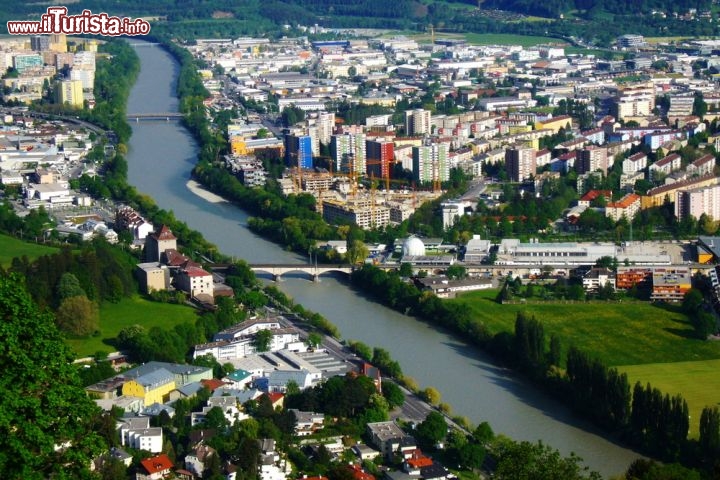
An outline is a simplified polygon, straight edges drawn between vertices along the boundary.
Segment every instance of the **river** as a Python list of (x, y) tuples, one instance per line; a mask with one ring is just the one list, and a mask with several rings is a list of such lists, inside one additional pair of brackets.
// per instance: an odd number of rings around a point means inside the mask
[[(465, 416), (474, 424), (487, 420), (495, 431), (519, 440), (543, 441), (567, 455), (573, 451), (583, 458), (586, 465), (606, 476), (621, 474), (638, 455), (597, 435), (591, 425), (577, 418), (562, 405), (508, 371), (493, 364), (486, 356), (447, 334), (416, 320), (369, 301), (349, 287), (345, 278), (323, 277), (319, 284), (300, 278), (288, 277), (279, 284), (280, 288), (306, 307), (321, 313), (339, 328), (344, 338), (360, 340), (369, 345), (386, 348), (399, 361), (405, 373), (415, 378), (422, 387), (434, 385), (442, 394), (442, 401), (451, 405), (454, 414)], [(236, 207), (191, 188), (190, 173), (197, 155), (197, 144), (178, 122), (144, 122), (134, 123), (127, 158), (129, 166), (129, 182), (141, 192), (153, 197), (160, 207), (174, 212), (175, 216), (200, 232), (224, 253), (254, 263), (283, 263), (308, 261), (252, 234), (247, 227), (247, 215)], [(141, 58), (141, 72), (129, 98), (128, 113), (141, 113), (177, 111), (178, 101), (173, 95), (179, 65), (160, 47), (142, 45), (135, 48)]]

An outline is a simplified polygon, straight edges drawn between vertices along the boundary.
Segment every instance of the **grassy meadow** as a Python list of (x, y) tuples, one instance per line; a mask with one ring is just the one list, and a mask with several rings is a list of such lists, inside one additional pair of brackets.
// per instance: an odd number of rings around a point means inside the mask
[(0, 265), (3, 267), (10, 267), (13, 258), (18, 257), (26, 256), (31, 260), (44, 255), (48, 255), (58, 252), (57, 248), (25, 241), (6, 235), (0, 234)]
[(136, 324), (140, 324), (147, 330), (155, 326), (170, 330), (175, 325), (186, 322), (195, 322), (196, 316), (196, 310), (188, 306), (148, 301), (138, 295), (130, 298), (125, 298), (117, 303), (103, 303), (100, 308), (100, 335), (82, 339), (67, 339), (66, 343), (70, 346), (78, 357), (90, 356), (99, 351), (109, 352), (117, 350), (113, 343), (117, 335), (123, 328)]
[(543, 44), (553, 44), (567, 46), (567, 42), (561, 39), (552, 37), (509, 34), (491, 34), (465, 33), (464, 37), (468, 43), (478, 45), (519, 45), (525, 47), (531, 47)]
[(572, 344), (608, 365), (628, 374), (631, 386), (637, 382), (648, 383), (669, 395), (682, 394), (689, 406), (691, 418), (691, 436), (697, 436), (700, 413), (705, 406), (720, 405), (720, 341), (703, 341), (693, 338), (693, 331), (688, 318), (675, 306), (661, 306), (639, 301), (578, 303), (550, 302), (502, 305), (494, 301), (499, 290), (467, 292), (450, 302), (463, 304), (472, 311), (474, 318), (481, 319), (492, 334), (504, 331), (513, 332), (516, 313), (525, 310), (543, 323), (546, 340), (554, 333), (560, 337), (564, 351)]
[(482, 320), (492, 334), (502, 331), (513, 332), (517, 312), (526, 311), (542, 322), (544, 326), (546, 339), (555, 333), (561, 338), (564, 349), (572, 344), (610, 366), (720, 359), (720, 343), (703, 341), (692, 338), (692, 328), (687, 317), (676, 308), (671, 306), (662, 307), (640, 301), (606, 302), (544, 302), (502, 305), (494, 301), (498, 291), (494, 289), (467, 293), (450, 302), (463, 304), (473, 312), (473, 316)]
[(632, 386), (638, 381), (644, 384), (649, 383), (663, 392), (672, 395), (681, 394), (688, 403), (690, 414), (690, 438), (698, 437), (699, 420), (702, 410), (707, 406), (720, 406), (720, 376), (718, 372), (720, 368), (720, 359), (689, 362), (661, 363), (638, 365), (618, 366), (619, 371), (626, 372)]

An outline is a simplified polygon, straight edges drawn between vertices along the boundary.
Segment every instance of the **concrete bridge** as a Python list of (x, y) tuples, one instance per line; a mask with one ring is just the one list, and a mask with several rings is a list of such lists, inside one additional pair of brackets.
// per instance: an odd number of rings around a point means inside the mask
[(352, 274), (352, 268), (350, 264), (331, 265), (291, 264), (250, 264), (249, 267), (256, 273), (261, 272), (271, 274), (274, 281), (280, 281), (283, 274), (294, 272), (301, 272), (305, 273), (314, 281), (319, 281), (319, 277), (324, 274), (334, 272), (344, 273), (348, 275)]
[(130, 113), (125, 116), (129, 121), (134, 119), (137, 123), (141, 120), (162, 120), (169, 121), (172, 119), (179, 119), (183, 118), (184, 114), (177, 112), (157, 112), (153, 113)]

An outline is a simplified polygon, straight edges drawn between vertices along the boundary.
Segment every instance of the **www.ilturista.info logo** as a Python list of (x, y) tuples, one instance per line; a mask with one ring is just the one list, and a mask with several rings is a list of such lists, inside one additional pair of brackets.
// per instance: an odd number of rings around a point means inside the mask
[(89, 10), (84, 10), (78, 15), (67, 15), (67, 7), (56, 6), (47, 8), (47, 13), (42, 15), (40, 21), (7, 21), (8, 32), (13, 35), (46, 34), (92, 34), (109, 36), (134, 35), (147, 35), (150, 31), (150, 24), (142, 19), (121, 18), (104, 13), (94, 14)]

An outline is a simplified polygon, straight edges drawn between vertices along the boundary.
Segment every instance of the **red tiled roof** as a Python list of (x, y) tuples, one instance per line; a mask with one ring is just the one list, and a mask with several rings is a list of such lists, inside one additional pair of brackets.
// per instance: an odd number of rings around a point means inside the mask
[(284, 398), (284, 394), (277, 392), (272, 392), (266, 394), (270, 400), (271, 404), (275, 404), (280, 401)]
[(353, 464), (348, 466), (352, 473), (353, 477), (357, 480), (375, 480), (375, 476), (364, 471), (358, 464)]
[(606, 208), (622, 208), (622, 209), (630, 207), (634, 203), (640, 200), (641, 197), (636, 194), (632, 193), (625, 196), (617, 202), (613, 202), (606, 205)]
[(141, 461), (142, 465), (148, 473), (148, 474), (152, 474), (168, 470), (173, 468), (173, 463), (166, 454), (161, 454)]
[(412, 458), (407, 460), (408, 465), (414, 468), (420, 468), (432, 465), (433, 463), (432, 459), (428, 457), (423, 456), (423, 457), (416, 458)]
[(225, 382), (222, 381), (217, 379), (204, 379), (199, 382), (203, 385), (206, 386), (209, 390), (213, 391), (224, 386)]
[(611, 191), (607, 190), (590, 190), (581, 197), (580, 201), (588, 201), (590, 202), (601, 196), (605, 197), (610, 198), (612, 195)]
[(165, 225), (163, 225), (159, 231), (155, 234), (155, 237), (159, 240), (176, 240), (176, 238), (172, 233), (170, 229)]

